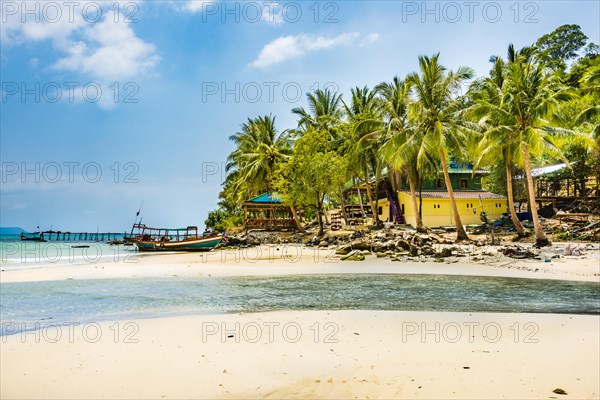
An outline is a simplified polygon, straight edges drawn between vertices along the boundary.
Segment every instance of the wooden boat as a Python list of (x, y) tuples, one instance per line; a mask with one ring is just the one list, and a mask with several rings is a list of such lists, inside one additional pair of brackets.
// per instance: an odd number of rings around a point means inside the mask
[(20, 235), (20, 240), (25, 241), (46, 242), (47, 240), (44, 239), (42, 234), (38, 232), (36, 232), (29, 234), (28, 235), (23, 232)]
[(138, 233), (129, 237), (128, 240), (135, 244), (139, 251), (153, 251), (157, 252), (174, 251), (208, 251), (215, 247), (226, 239), (225, 234), (209, 236), (199, 236), (197, 227), (193, 226), (189, 226), (185, 228), (151, 228), (141, 224), (134, 224), (134, 230), (138, 228)]

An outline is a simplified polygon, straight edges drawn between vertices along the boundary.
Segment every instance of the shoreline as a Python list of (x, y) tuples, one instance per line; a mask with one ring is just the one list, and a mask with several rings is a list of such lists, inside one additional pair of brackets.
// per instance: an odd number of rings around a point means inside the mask
[[(594, 399), (600, 395), (600, 315), (543, 313), (352, 310), (289, 310), (277, 311), (135, 315), (82, 320), (66, 326), (49, 319), (37, 329), (0, 336), (0, 363), (11, 368), (0, 368), (0, 397), (20, 399), (103, 398), (107, 399), (184, 398), (210, 399), (299, 398), (497, 399), (546, 398), (558, 397), (552, 390), (561, 389), (568, 393), (560, 398)], [(442, 263), (429, 260), (394, 261), (371, 254), (363, 261), (341, 261), (334, 249), (283, 245), (265, 245), (246, 249), (227, 249), (206, 253), (137, 254), (124, 258), (87, 263), (75, 262), (1, 264), (0, 284), (92, 279), (193, 278), (252, 276), (289, 276), (333, 274), (430, 274), (560, 280), (600, 283), (600, 251), (595, 248), (581, 256), (561, 256), (550, 261), (513, 259), (499, 255), (475, 262), (471, 257), (449, 257)], [(549, 257), (560, 250), (559, 245), (546, 250)]]
[[(483, 260), (473, 260), (469, 257), (449, 257), (443, 263), (424, 258), (407, 258), (401, 261), (392, 261), (388, 258), (380, 258), (375, 255), (367, 255), (365, 261), (341, 261), (334, 248), (320, 249), (295, 245), (264, 245), (243, 249), (225, 249), (203, 253), (161, 253), (155, 254), (129, 253), (93, 262), (69, 262), (65, 260), (61, 263), (36, 262), (22, 263), (1, 263), (0, 283), (8, 283), (65, 280), (104, 279), (116, 279), (177, 276), (182, 277), (219, 276), (249, 276), (327, 274), (426, 274), (488, 276), (514, 278), (549, 279), (596, 282), (600, 283), (600, 249), (595, 248), (580, 256), (561, 256), (548, 261), (527, 259), (521, 260), (498, 255), (491, 256)], [(547, 250), (548, 256), (556, 255), (562, 245), (558, 244)], [(494, 247), (490, 246), (489, 254), (493, 254)]]

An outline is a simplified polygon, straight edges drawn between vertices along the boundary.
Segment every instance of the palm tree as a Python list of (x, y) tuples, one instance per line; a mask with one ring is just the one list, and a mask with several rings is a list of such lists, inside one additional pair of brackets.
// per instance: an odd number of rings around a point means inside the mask
[[(415, 183), (419, 178), (419, 171), (416, 166), (417, 153), (415, 150), (419, 147), (414, 145), (415, 131), (410, 129), (408, 115), (411, 87), (397, 76), (391, 82), (379, 84), (376, 88), (381, 97), (381, 104), (385, 117), (385, 124), (387, 132), (384, 143), (381, 148), (381, 153), (388, 166), (398, 171), (403, 171), (409, 183), (412, 204), (416, 215), (416, 229), (420, 231), (424, 230), (421, 213), (417, 207), (417, 199), (415, 187)], [(412, 146), (404, 146), (411, 139)]]
[[(360, 88), (358, 87), (351, 89), (351, 100), (349, 104), (342, 101), (348, 121), (348, 128), (345, 133), (346, 146), (355, 165), (357, 175), (362, 175), (373, 216), (373, 222), (376, 226), (380, 224), (378, 212), (378, 189), (382, 166), (382, 160), (378, 153), (378, 149), (381, 143), (374, 134), (383, 128), (383, 116), (378, 103), (377, 92), (366, 87)], [(369, 182), (369, 166), (375, 177), (375, 193), (372, 192)]]
[[(582, 79), (583, 82), (582, 93), (591, 93), (600, 91), (600, 66), (597, 66), (590, 70)], [(576, 123), (580, 124), (591, 120), (600, 115), (600, 105), (596, 104), (583, 110), (576, 118)], [(600, 146), (600, 121), (595, 124), (592, 129), (591, 135)]]
[(520, 151), (525, 171), (526, 187), (528, 193), (537, 246), (544, 246), (550, 243), (542, 229), (537, 212), (531, 167), (531, 155), (540, 152), (544, 147), (548, 147), (561, 154), (552, 141), (552, 135), (558, 131), (547, 122), (557, 113), (558, 107), (561, 102), (572, 97), (565, 91), (559, 88), (557, 75), (546, 73), (543, 66), (525, 57), (518, 57), (515, 61), (509, 64), (504, 91), (504, 101), (507, 113), (512, 121), (509, 128), (513, 133), (515, 141)]
[(292, 109), (292, 113), (299, 115), (298, 126), (300, 131), (304, 131), (310, 127), (320, 130), (321, 129), (328, 131), (332, 140), (336, 139), (336, 130), (342, 118), (341, 101), (341, 95), (328, 89), (318, 89), (313, 93), (307, 93), (308, 104), (309, 112), (302, 107)]
[(236, 148), (227, 158), (226, 169), (231, 177), (232, 184), (229, 188), (230, 191), (243, 191), (248, 196), (255, 195), (266, 191), (270, 193), (272, 189), (273, 174), (278, 163), (288, 158), (292, 152), (289, 136), (286, 131), (279, 133), (275, 126), (275, 117), (269, 115), (250, 119), (241, 125), (241, 130), (228, 138), (236, 144)]
[(415, 124), (414, 128), (422, 138), (417, 155), (417, 168), (421, 168), (432, 157), (438, 158), (441, 165), (457, 231), (457, 240), (468, 240), (456, 203), (448, 171), (447, 158), (448, 154), (459, 151), (465, 140), (464, 130), (466, 125), (457, 117), (458, 112), (465, 106), (463, 100), (458, 94), (462, 83), (473, 77), (474, 71), (467, 67), (459, 67), (456, 72), (447, 70), (439, 62), (439, 53), (431, 57), (425, 56), (419, 56), (420, 73), (410, 73), (405, 81), (413, 87), (416, 101), (411, 104), (410, 111), (414, 118)]
[(512, 222), (520, 237), (526, 231), (517, 216), (514, 201), (512, 178), (512, 168), (513, 160), (518, 157), (518, 147), (515, 143), (514, 134), (511, 127), (515, 125), (511, 115), (507, 112), (504, 101), (504, 90), (508, 65), (516, 61), (517, 57), (529, 54), (529, 49), (525, 48), (517, 52), (511, 43), (508, 49), (508, 63), (500, 57), (494, 56), (489, 60), (493, 62), (493, 66), (488, 77), (474, 83), (471, 88), (474, 103), (467, 111), (467, 115), (481, 121), (484, 125), (484, 134), (479, 147), (479, 157), (475, 164), (475, 169), (485, 158), (492, 160), (502, 157), (504, 161), (506, 178), (508, 207)]
[[(339, 146), (340, 139), (339, 133), (342, 116), (342, 106), (341, 95), (328, 89), (318, 89), (313, 92), (306, 93), (308, 104), (308, 111), (301, 107), (292, 108), (292, 113), (299, 117), (297, 129), (290, 131), (296, 135), (301, 135), (311, 129), (328, 131), (329, 139), (335, 149)], [(339, 188), (339, 193), (341, 201), (343, 204), (343, 196), (341, 184)], [(342, 214), (347, 222), (344, 206), (342, 205)]]

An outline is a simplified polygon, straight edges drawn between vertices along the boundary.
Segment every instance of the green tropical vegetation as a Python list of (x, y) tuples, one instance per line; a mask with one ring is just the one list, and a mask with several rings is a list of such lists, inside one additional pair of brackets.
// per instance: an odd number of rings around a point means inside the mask
[[(600, 177), (599, 147), (600, 139), (600, 47), (589, 40), (578, 25), (564, 25), (543, 36), (530, 46), (517, 50), (510, 44), (506, 57), (490, 56), (491, 69), (486, 76), (475, 77), (472, 69), (462, 66), (453, 71), (445, 68), (440, 54), (419, 56), (417, 71), (372, 87), (351, 88), (348, 102), (341, 93), (321, 89), (306, 94), (307, 108), (299, 107), (290, 111), (297, 117), (297, 126), (279, 130), (272, 115), (249, 118), (230, 139), (236, 147), (227, 160), (227, 174), (220, 196), (219, 208), (209, 214), (206, 225), (222, 231), (242, 224), (241, 202), (265, 192), (277, 193), (286, 203), (303, 212), (305, 220), (312, 216), (319, 224), (319, 235), (323, 233), (326, 210), (334, 207), (344, 209), (343, 189), (374, 181), (374, 188), (366, 184), (368, 205), (358, 196), (362, 208), (371, 207), (374, 225), (379, 225), (377, 195), (379, 180), (385, 173), (396, 191), (402, 181), (408, 183), (413, 209), (420, 210), (418, 193), (425, 177), (440, 177), (444, 179), (452, 208), (457, 240), (468, 239), (455, 202), (448, 166), (451, 161), (465, 162), (490, 171), (484, 182), (491, 191), (507, 195), (510, 217), (519, 236), (529, 234), (516, 215), (514, 203), (516, 190), (527, 196), (536, 243), (543, 246), (549, 242), (541, 226), (537, 211), (532, 175), (533, 168), (559, 162), (576, 163), (578, 167), (564, 170), (551, 179), (569, 177), (575, 180), (577, 193), (586, 195), (585, 178), (592, 175)], [(515, 176), (522, 176), (523, 187), (512, 187)], [(416, 229), (424, 229), (419, 213), (416, 222)]]

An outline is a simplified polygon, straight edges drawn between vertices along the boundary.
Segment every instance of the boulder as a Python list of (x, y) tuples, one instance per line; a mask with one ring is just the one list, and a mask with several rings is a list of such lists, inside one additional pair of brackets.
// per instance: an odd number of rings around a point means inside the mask
[(392, 241), (388, 241), (386, 242), (378, 242), (374, 243), (371, 247), (372, 252), (384, 252), (392, 250), (395, 248), (395, 243)]
[(435, 254), (435, 250), (429, 245), (425, 245), (421, 247), (420, 251), (422, 255), (433, 255)]
[(409, 250), (409, 254), (411, 257), (415, 257), (418, 256), (419, 252), (419, 248), (417, 246), (411, 245), (410, 246)]
[(530, 249), (522, 248), (518, 246), (513, 247), (505, 247), (498, 250), (504, 255), (512, 258), (519, 259), (530, 259), (535, 258), (539, 255)]
[(435, 257), (438, 258), (444, 258), (452, 256), (452, 249), (450, 248), (443, 248), (440, 252), (436, 253), (435, 252)]
[(367, 240), (356, 240), (351, 243), (353, 251), (354, 250), (370, 250), (372, 246)]
[(361, 253), (361, 252), (357, 250), (352, 251), (346, 255), (342, 256), (341, 259), (343, 261), (361, 261), (365, 260), (365, 255)]
[(414, 243), (415, 243), (420, 246), (428, 245), (432, 243), (433, 241), (433, 239), (429, 236), (425, 234), (419, 234), (414, 237)]
[(395, 246), (398, 250), (403, 250), (407, 251), (410, 250), (411, 246), (409, 242), (404, 239), (400, 239), (396, 241)]
[(337, 248), (335, 252), (335, 254), (341, 255), (345, 255), (351, 252), (352, 250), (352, 246), (348, 244), (347, 245), (343, 245)]

